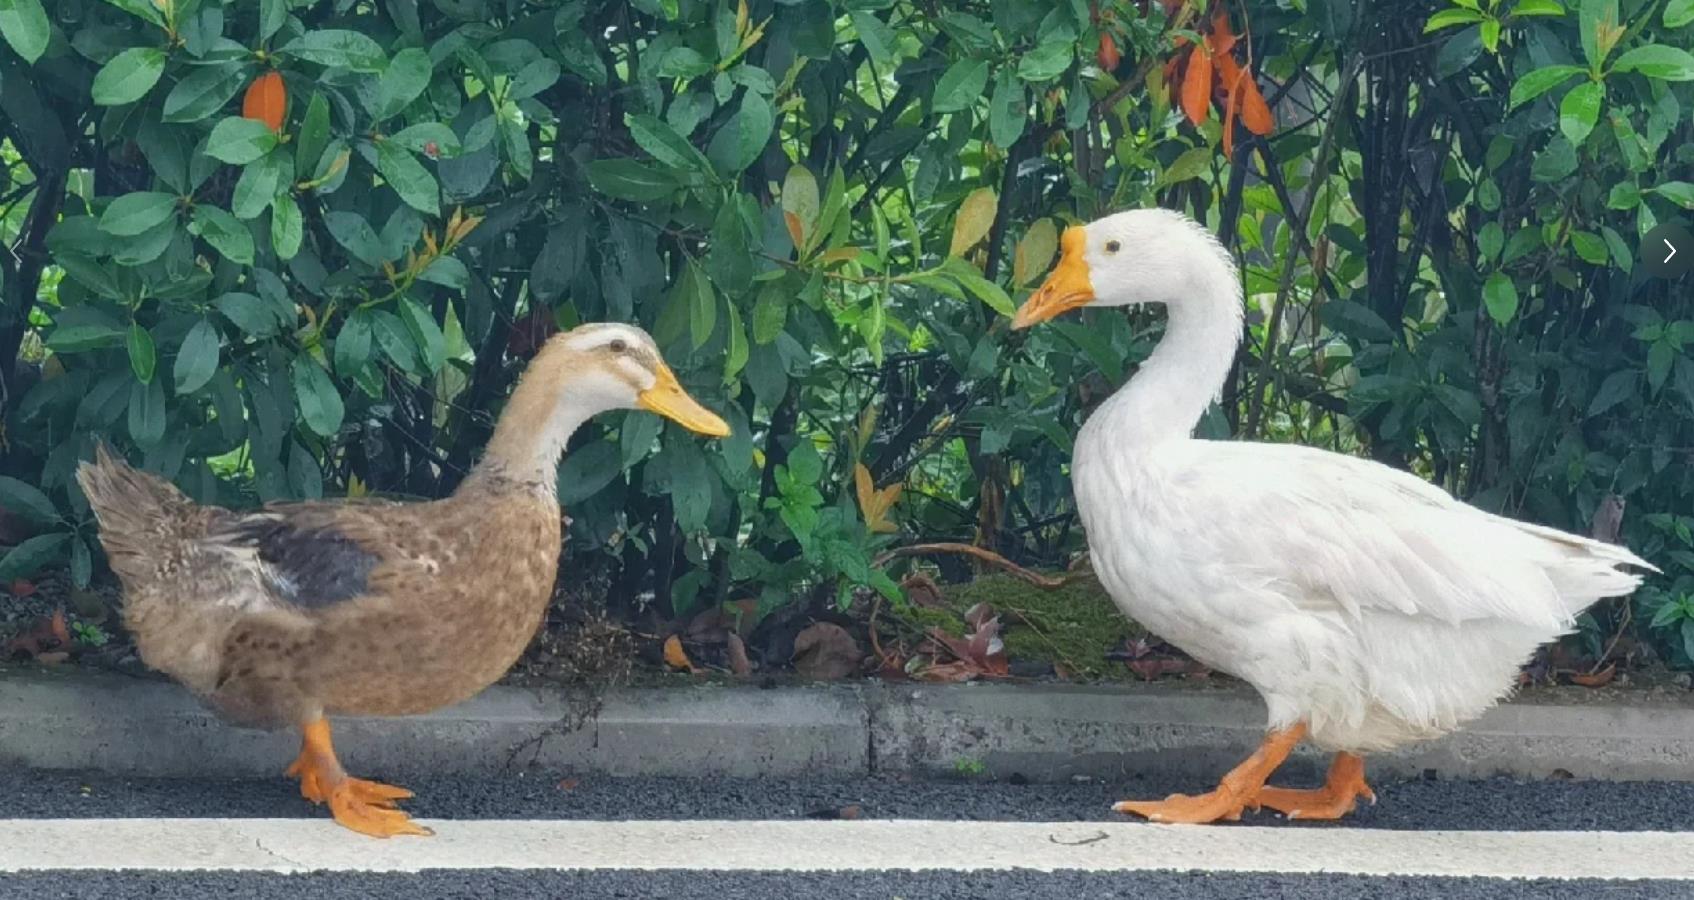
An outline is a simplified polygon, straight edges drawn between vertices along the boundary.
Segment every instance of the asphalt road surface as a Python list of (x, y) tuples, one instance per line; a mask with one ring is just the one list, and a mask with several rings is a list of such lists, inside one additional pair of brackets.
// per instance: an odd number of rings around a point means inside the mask
[(437, 829), (436, 838), (372, 841), (334, 827), (285, 780), (160, 780), (68, 773), (0, 771), (0, 900), (73, 897), (247, 898), (416, 897), (823, 898), (1284, 898), (1693, 898), (1694, 872), (1694, 784), (1419, 780), (1376, 783), (1380, 801), (1340, 824), (1287, 822), (1272, 814), (1249, 814), (1240, 825), (1185, 829), (1134, 825), (1109, 811), (1111, 801), (1205, 788), (1202, 783), (1147, 780), (1040, 785), (974, 781), (719, 781), (555, 775), (494, 778), (428, 778), (402, 782), (418, 794), (405, 808)]

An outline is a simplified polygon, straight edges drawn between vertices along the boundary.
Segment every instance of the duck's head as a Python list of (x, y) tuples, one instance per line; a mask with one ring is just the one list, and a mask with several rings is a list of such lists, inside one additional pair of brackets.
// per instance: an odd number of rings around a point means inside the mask
[(1176, 304), (1195, 294), (1195, 279), (1200, 275), (1222, 267), (1231, 271), (1234, 265), (1215, 237), (1187, 215), (1160, 208), (1129, 210), (1064, 230), (1060, 243), (1061, 258), (1046, 280), (1016, 313), (1011, 327), (1018, 330), (1085, 306), (1120, 306), (1145, 303)]
[(684, 391), (671, 368), (664, 362), (653, 339), (639, 327), (615, 323), (586, 324), (550, 338), (531, 366), (554, 368), (567, 379), (561, 390), (561, 401), (583, 406), (589, 414), (617, 409), (642, 409), (657, 413), (694, 432), (713, 437), (729, 436), (731, 430), (723, 419), (701, 405)]

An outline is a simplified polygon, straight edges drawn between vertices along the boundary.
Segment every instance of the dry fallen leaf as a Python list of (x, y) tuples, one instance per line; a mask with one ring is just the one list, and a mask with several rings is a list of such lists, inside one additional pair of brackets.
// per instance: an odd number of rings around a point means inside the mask
[(871, 474), (864, 464), (860, 463), (855, 465), (855, 484), (858, 503), (866, 526), (872, 533), (891, 533), (898, 530), (897, 526), (886, 517), (888, 513), (901, 494), (904, 485), (898, 483), (879, 489), (875, 488)]
[(732, 631), (727, 634), (727, 656), (732, 672), (738, 676), (745, 677), (751, 674), (752, 667), (747, 655), (744, 642), (740, 636)]
[(1611, 663), (1598, 671), (1585, 673), (1574, 673), (1569, 676), (1571, 682), (1577, 685), (1592, 688), (1602, 687), (1612, 682), (1617, 673), (1615, 663)]
[(24, 598), (34, 595), (38, 590), (37, 586), (32, 582), (22, 578), (13, 580), (8, 587), (10, 593), (19, 598)]
[(828, 622), (814, 622), (795, 636), (793, 659), (796, 671), (803, 677), (820, 680), (838, 680), (858, 670), (864, 655), (856, 640), (841, 626)]
[(664, 662), (673, 669), (695, 673), (696, 669), (683, 648), (680, 638), (674, 634), (666, 638), (663, 647)]
[(945, 605), (943, 593), (936, 581), (925, 573), (917, 572), (908, 576), (899, 584), (909, 603), (918, 608), (939, 608)]
[(576, 789), (580, 785), (580, 780), (575, 777), (566, 777), (558, 782), (557, 786), (560, 790), (569, 791)]

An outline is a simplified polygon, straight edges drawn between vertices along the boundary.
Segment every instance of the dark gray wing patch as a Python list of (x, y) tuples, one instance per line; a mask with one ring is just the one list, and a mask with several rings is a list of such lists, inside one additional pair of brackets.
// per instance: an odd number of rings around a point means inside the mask
[(331, 526), (304, 526), (275, 515), (262, 513), (237, 520), (217, 536), (230, 544), (254, 549), (261, 564), (260, 571), (268, 589), (282, 599), (301, 607), (318, 608), (345, 601), (367, 593), (369, 573), (380, 563), (379, 558)]

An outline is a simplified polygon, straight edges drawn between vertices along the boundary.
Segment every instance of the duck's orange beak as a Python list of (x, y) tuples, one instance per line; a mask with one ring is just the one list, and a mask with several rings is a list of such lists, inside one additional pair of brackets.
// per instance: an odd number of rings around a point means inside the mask
[(732, 431), (723, 419), (701, 405), (684, 391), (672, 370), (661, 361), (657, 368), (655, 384), (637, 395), (640, 407), (666, 417), (694, 432), (711, 437), (727, 437)]
[(1095, 299), (1089, 268), (1085, 258), (1086, 232), (1082, 226), (1070, 226), (1063, 234), (1061, 240), (1061, 259), (1042, 284), (1017, 312), (1012, 322), (1012, 329), (1017, 330), (1053, 318), (1067, 311), (1086, 305)]

